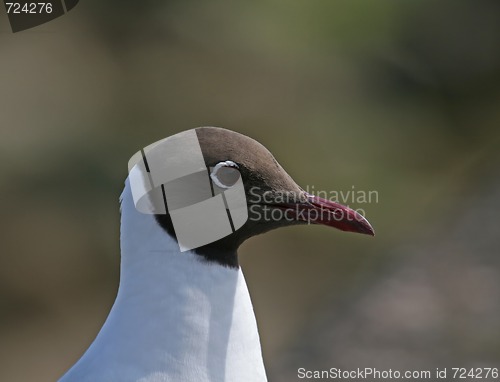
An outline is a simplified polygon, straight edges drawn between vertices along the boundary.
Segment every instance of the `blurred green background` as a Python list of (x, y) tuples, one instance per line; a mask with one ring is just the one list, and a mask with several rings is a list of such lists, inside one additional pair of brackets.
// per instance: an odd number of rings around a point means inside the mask
[(60, 19), (28, 31), (12, 34), (4, 12), (0, 13), (0, 286), (0, 381), (54, 381), (81, 356), (103, 323), (115, 297), (119, 275), (119, 198), (127, 172), (128, 158), (140, 148), (179, 131), (205, 125), (222, 126), (249, 135), (265, 145), (301, 186), (324, 190), (377, 190), (378, 203), (350, 204), (365, 211), (377, 234), (375, 238), (346, 234), (323, 227), (292, 227), (254, 238), (244, 244), (239, 253), (255, 307), (269, 381), (294, 381), (299, 367), (322, 369), (366, 367), (433, 370), (437, 367), (500, 366), (500, 175), (500, 4), (497, 0), (397, 1), (210, 1), (131, 2), (86, 0)]

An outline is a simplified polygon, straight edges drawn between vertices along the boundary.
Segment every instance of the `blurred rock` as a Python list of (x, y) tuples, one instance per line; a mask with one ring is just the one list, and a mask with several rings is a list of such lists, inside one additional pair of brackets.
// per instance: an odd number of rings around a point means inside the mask
[(274, 365), (270, 363), (269, 376), (272, 381), (297, 381), (297, 368), (302, 367), (313, 370), (322, 370), (334, 367), (346, 370), (369, 367), (374, 367), (384, 370), (434, 370), (438, 367), (500, 367), (500, 240), (498, 218), (500, 207), (500, 180), (495, 178), (488, 183), (482, 183), (455, 204), (456, 208), (428, 227), (422, 238), (397, 249), (384, 272), (377, 273), (375, 278), (341, 301), (327, 301), (322, 306), (321, 319), (308, 321), (310, 326), (297, 335), (299, 339), (291, 352)]

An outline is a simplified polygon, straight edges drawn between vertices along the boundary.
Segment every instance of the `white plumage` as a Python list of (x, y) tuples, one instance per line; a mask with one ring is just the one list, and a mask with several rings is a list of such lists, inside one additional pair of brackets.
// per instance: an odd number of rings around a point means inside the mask
[(60, 382), (125, 382), (130, 381), (153, 382), (225, 382), (266, 381), (259, 336), (250, 298), (242, 271), (206, 261), (201, 257), (191, 252), (180, 252), (177, 242), (158, 225), (153, 215), (141, 214), (134, 206), (128, 180), (122, 196), (121, 239), (121, 279), (117, 298), (107, 320), (94, 342), (80, 360), (61, 378)]

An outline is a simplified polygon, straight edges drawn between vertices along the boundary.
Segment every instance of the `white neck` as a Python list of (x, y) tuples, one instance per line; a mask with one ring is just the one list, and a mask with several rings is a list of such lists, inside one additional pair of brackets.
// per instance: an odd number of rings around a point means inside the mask
[(117, 298), (104, 326), (91, 346), (77, 364), (64, 375), (60, 382), (79, 381), (128, 381), (223, 382), (266, 381), (258, 333), (252, 306), (244, 278), (240, 269), (233, 269), (205, 261), (199, 256), (190, 252), (180, 252), (177, 244), (156, 222), (154, 216), (139, 213), (134, 207), (128, 181), (122, 196), (121, 241), (121, 279)]

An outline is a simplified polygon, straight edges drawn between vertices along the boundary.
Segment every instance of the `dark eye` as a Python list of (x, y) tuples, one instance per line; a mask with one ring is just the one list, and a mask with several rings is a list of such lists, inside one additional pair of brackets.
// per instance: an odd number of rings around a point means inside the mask
[(225, 161), (223, 162), (219, 162), (212, 170), (210, 175), (212, 180), (218, 187), (226, 189), (231, 187), (239, 180), (240, 176), (239, 168), (237, 164), (231, 161)]

